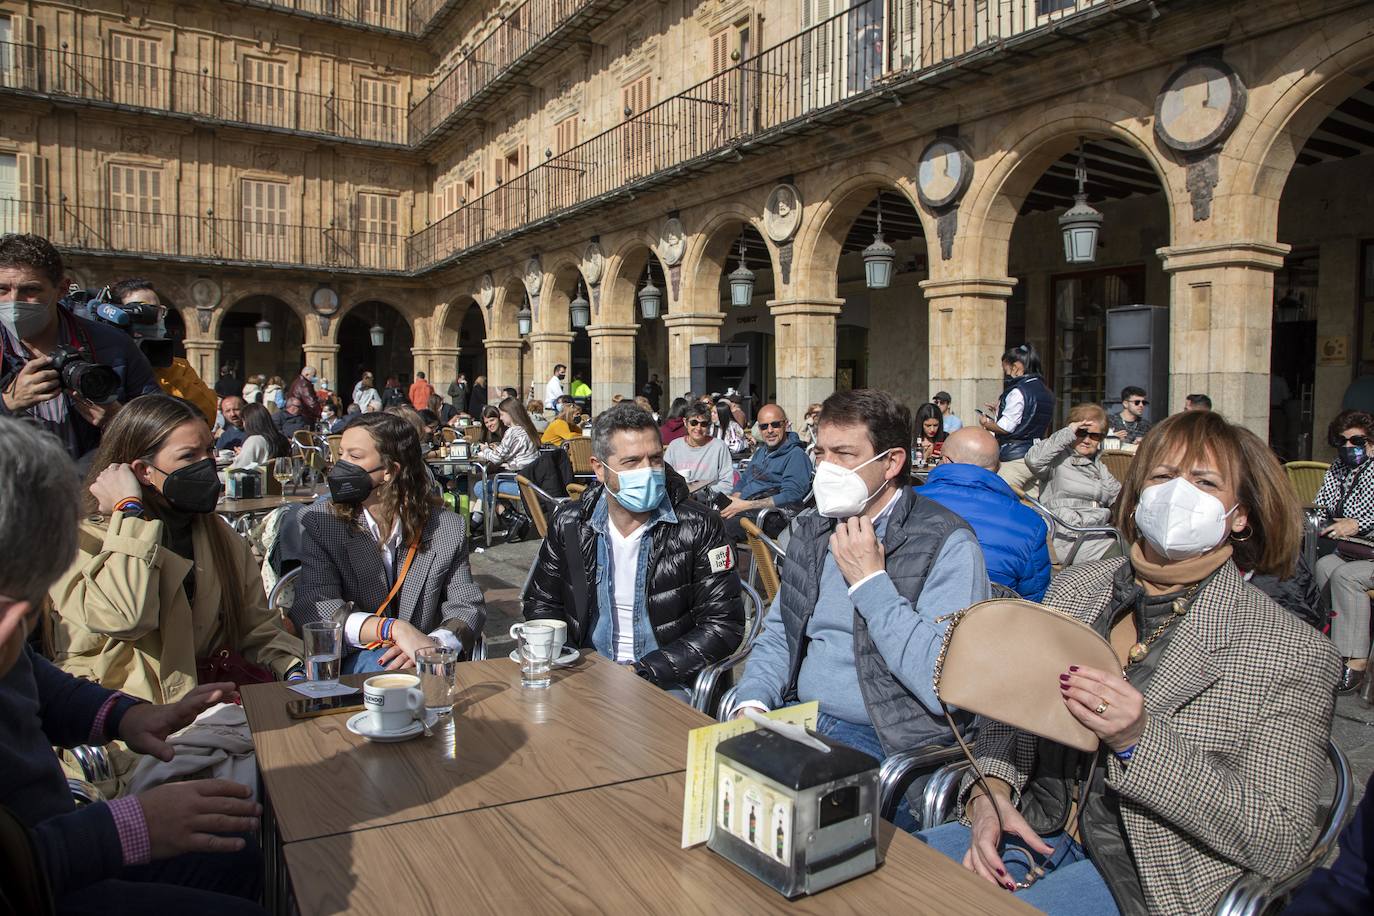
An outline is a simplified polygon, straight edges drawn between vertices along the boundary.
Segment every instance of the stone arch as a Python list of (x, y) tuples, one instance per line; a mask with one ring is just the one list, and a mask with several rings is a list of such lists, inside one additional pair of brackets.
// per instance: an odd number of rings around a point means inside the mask
[[(340, 310), (331, 326), (338, 345), (338, 373), (341, 392), (351, 392), (363, 369), (372, 370), (380, 391), (388, 375), (396, 375), (405, 387), (415, 368), (413, 352), (416, 346), (415, 320), (402, 309), (384, 299), (359, 297)], [(383, 343), (379, 348), (371, 344), (370, 329), (375, 324), (383, 329)]]
[(588, 299), (592, 298), (590, 284), (587, 284), (579, 263), (571, 254), (556, 257), (545, 270), (540, 299), (540, 313), (535, 326), (537, 331), (559, 333), (571, 332), (569, 306), (575, 292), (574, 288), (579, 281), (584, 285), (583, 293)]
[[(1365, 29), (1321, 29), (1277, 59), (1267, 73), (1254, 79), (1259, 88), (1251, 92), (1247, 113), (1230, 144), (1238, 164), (1231, 197), (1238, 203), (1234, 216), (1239, 234), (1265, 242), (1277, 238), (1280, 199), (1301, 150), (1319, 126), (1343, 101), (1374, 79), (1374, 34)], [(1333, 49), (1331, 41), (1363, 32), (1359, 37)]]
[(498, 275), (494, 279), (493, 298), (486, 321), (486, 330), (490, 339), (515, 339), (519, 337), (518, 330), (517, 313), (521, 307), (526, 292), (520, 272), (512, 271)]
[(698, 313), (722, 312), (719, 294), (720, 280), (734, 252), (741, 225), (751, 226), (763, 240), (767, 252), (774, 290), (782, 288), (777, 247), (764, 231), (762, 216), (766, 195), (761, 195), (758, 200), (736, 200), (713, 210), (699, 229), (689, 235), (681, 269), (682, 290), (671, 311)]
[[(226, 316), (249, 300), (260, 297), (274, 299), (286, 306), (298, 319), (303, 327), (308, 327), (311, 312), (304, 298), (298, 291), (288, 287), (267, 288), (250, 287), (230, 292), (226, 291), (222, 302), (229, 302), (232, 294), (232, 303), (215, 308), (209, 328), (203, 338), (218, 339)], [(188, 328), (197, 327), (193, 307), (189, 316), (183, 313), (184, 317), (189, 317)]]
[[(208, 337), (220, 341), (219, 365), (236, 364), (243, 374), (279, 375), (288, 383), (305, 363), (304, 347), (309, 338), (309, 328), (300, 310), (292, 305), (290, 290), (276, 291), (252, 291), (237, 293), (232, 304), (214, 311)], [(271, 339), (265, 344), (257, 340), (255, 325), (259, 319), (266, 319), (271, 326)]]
[(644, 229), (625, 240), (607, 257), (598, 297), (593, 299), (592, 325), (609, 324), (627, 325), (636, 323), (636, 294), (648, 260), (653, 257), (664, 278), (665, 314), (674, 305), (668, 269), (656, 250), (657, 236), (650, 230)]
[(1049, 167), (1076, 147), (1079, 138), (1110, 137), (1126, 142), (1149, 162), (1164, 191), (1172, 238), (1180, 236), (1180, 210), (1192, 211), (1178, 203), (1188, 199), (1184, 167), (1162, 156), (1152, 140), (1153, 113), (1136, 101), (1121, 97), (1102, 103), (1064, 103), (1045, 111), (1030, 109), (981, 147), (1001, 151), (979, 159), (975, 148), (976, 165), (972, 185), (960, 209), (959, 226), (954, 245), (955, 257), (945, 262), (937, 254), (931, 258), (932, 279), (971, 277), (1000, 278), (1006, 275), (1011, 234), (1024, 199)]
[(807, 210), (794, 245), (794, 253), (790, 282), (791, 296), (798, 297), (808, 296), (828, 299), (836, 296), (839, 261), (845, 239), (854, 222), (879, 191), (895, 192), (905, 198), (916, 211), (929, 249), (929, 240), (935, 238), (935, 223), (919, 204), (914, 181), (916, 166), (914, 161), (901, 156), (890, 155), (845, 165), (840, 180), (827, 186), (824, 182), (831, 170), (804, 176), (798, 184), (805, 200), (814, 197), (817, 202)]

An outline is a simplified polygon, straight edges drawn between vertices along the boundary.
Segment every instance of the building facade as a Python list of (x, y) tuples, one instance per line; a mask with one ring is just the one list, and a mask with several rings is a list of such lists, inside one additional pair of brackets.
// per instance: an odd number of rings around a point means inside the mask
[[(525, 390), (565, 362), (590, 383), (598, 406), (658, 375), (671, 396), (690, 388), (692, 343), (747, 343), (757, 394), (776, 398), (794, 415), (838, 386), (882, 386), (915, 403), (944, 388), (966, 416), (1001, 393), (1000, 353), (1010, 344), (1035, 344), (1062, 405), (1109, 399), (1107, 311), (1138, 303), (1167, 309), (1169, 390), (1150, 392), (1159, 417), (1198, 391), (1292, 457), (1328, 454), (1323, 431), (1352, 379), (1374, 372), (1374, 220), (1363, 205), (1374, 174), (1374, 7), (1361, 0), (636, 0), (416, 0), (246, 0), (50, 3), (0, 0), (0, 229), (43, 232), (67, 251), (75, 281), (94, 287), (130, 274), (149, 276), (179, 312), (188, 355), (208, 379), (222, 366), (288, 376), (309, 361), (348, 391), (362, 368), (402, 376), (424, 369), (441, 389), (458, 369)], [(1066, 263), (1059, 217), (1075, 204), (1078, 169), (1103, 224), (1090, 263)], [(891, 283), (869, 288), (863, 254), (879, 232), (894, 254)], [(741, 306), (731, 306), (730, 279), (754, 274)]]

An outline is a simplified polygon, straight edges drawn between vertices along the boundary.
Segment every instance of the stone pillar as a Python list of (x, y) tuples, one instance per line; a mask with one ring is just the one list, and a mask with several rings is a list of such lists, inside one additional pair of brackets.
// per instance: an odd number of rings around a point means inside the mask
[[(799, 424), (808, 404), (822, 401), (835, 390), (836, 358), (836, 322), (844, 303), (842, 299), (791, 299), (787, 300), (769, 300), (767, 304), (774, 319), (778, 401), (791, 421)], [(760, 391), (768, 392), (767, 380), (759, 380)]]
[(628, 398), (634, 397), (634, 374), (635, 370), (634, 347), (638, 326), (634, 324), (623, 325), (595, 324), (586, 328), (591, 344), (591, 377), (588, 381), (592, 391), (592, 408), (594, 414), (609, 407), (615, 394), (620, 394)]
[[(720, 329), (724, 322), (724, 314), (719, 312), (670, 313), (662, 319), (668, 334), (668, 367), (662, 409), (665, 414), (673, 399), (692, 389), (691, 377), (690, 346), (695, 343), (718, 343), (720, 339)], [(764, 391), (765, 387), (760, 381), (760, 389)]]
[(196, 340), (189, 339), (184, 341), (187, 360), (203, 380), (212, 387), (218, 378), (219, 368), (219, 353), (221, 346), (221, 341), (200, 339)]
[(534, 396), (542, 400), (544, 395), (544, 386), (552, 375), (554, 366), (560, 364), (567, 366), (569, 374), (564, 386), (566, 392), (571, 380), (571, 345), (575, 334), (568, 332), (534, 332), (528, 337), (531, 347), (531, 377), (534, 383)]
[(920, 282), (929, 306), (929, 386), (931, 394), (942, 389), (951, 393), (953, 408), (966, 425), (976, 425), (975, 409), (996, 402), (1002, 391), (1000, 360), (1006, 341), (1006, 303), (1017, 280), (1009, 278), (953, 278)]
[(1170, 358), (1171, 380), (1168, 405), (1173, 410), (1188, 393), (1208, 393), (1216, 410), (1268, 440), (1274, 272), (1280, 269), (1291, 246), (1253, 240), (1233, 241), (1161, 248), (1157, 251), (1170, 278)]
[(334, 343), (306, 343), (303, 347), (305, 363), (316, 368), (318, 378), (328, 380), (332, 390), (337, 392), (340, 381), (338, 375), (337, 356), (339, 349), (339, 345)]
[(430, 350), (429, 365), (429, 378), (436, 391), (448, 401), (447, 391), (450, 384), (456, 379), (457, 371), (459, 348), (455, 347), (435, 347)]
[[(519, 338), (509, 339), (487, 338), (484, 342), (487, 354), (487, 380), (489, 389), (497, 389), (508, 386), (514, 387), (519, 391), (523, 391), (521, 357), (525, 341)], [(496, 403), (499, 397), (492, 397), (489, 402)]]

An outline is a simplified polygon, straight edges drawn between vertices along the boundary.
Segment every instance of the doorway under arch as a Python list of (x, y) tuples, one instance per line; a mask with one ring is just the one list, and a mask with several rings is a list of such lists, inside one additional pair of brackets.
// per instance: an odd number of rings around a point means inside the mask
[[(383, 389), (388, 378), (395, 376), (404, 390), (408, 387), (414, 367), (413, 334), (409, 322), (398, 310), (384, 302), (368, 301), (356, 306), (343, 316), (338, 329), (340, 394), (350, 402), (353, 387), (361, 378), (364, 370), (372, 370), (379, 392)], [(374, 345), (372, 335), (373, 328), (381, 329), (381, 345)]]
[[(221, 365), (238, 366), (244, 379), (260, 374), (269, 379), (279, 376), (288, 386), (304, 365), (305, 329), (298, 315), (282, 300), (267, 294), (247, 296), (234, 305), (224, 317), (219, 329)], [(267, 321), (267, 328), (259, 332), (258, 323)], [(269, 338), (266, 342), (258, 339), (264, 335)], [(212, 386), (215, 380), (206, 380)]]

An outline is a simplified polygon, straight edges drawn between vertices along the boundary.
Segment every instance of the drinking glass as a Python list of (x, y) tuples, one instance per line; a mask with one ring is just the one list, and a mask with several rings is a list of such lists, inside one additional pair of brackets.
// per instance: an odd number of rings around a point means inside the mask
[(339, 679), (343, 638), (343, 625), (333, 620), (306, 623), (302, 629), (302, 637), (305, 649), (307, 680), (323, 686), (337, 685)]
[(521, 660), (521, 683), (523, 687), (540, 689), (550, 687), (552, 661), (556, 653), (554, 642), (554, 630), (551, 626), (536, 624), (526, 624), (519, 633), (519, 656)]
[(451, 715), (458, 657), (457, 650), (442, 646), (420, 648), (415, 654), (416, 666), (425, 700), (426, 712), (444, 716)]
[(293, 463), (293, 459), (289, 457), (275, 458), (272, 464), (272, 471), (273, 477), (281, 487), (285, 494), (285, 484), (292, 479), (294, 471)]

